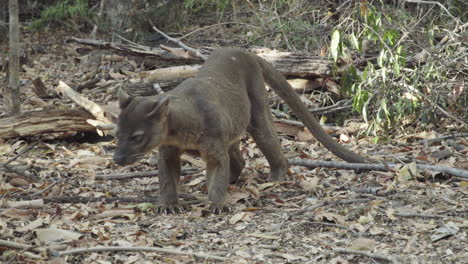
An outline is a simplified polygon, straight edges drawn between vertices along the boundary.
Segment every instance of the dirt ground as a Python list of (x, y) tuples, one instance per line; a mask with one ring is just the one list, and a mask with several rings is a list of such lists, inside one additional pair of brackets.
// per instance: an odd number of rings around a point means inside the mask
[[(32, 246), (49, 247), (55, 252), (73, 249), (118, 246), (135, 246), (175, 250), (171, 252), (130, 251), (126, 250), (72, 254), (55, 258), (54, 263), (468, 263), (467, 236), (468, 181), (445, 174), (418, 170), (411, 164), (390, 172), (355, 172), (350, 170), (317, 168), (313, 170), (298, 166), (291, 166), (287, 182), (267, 182), (268, 164), (250, 137), (244, 137), (242, 149), (247, 165), (239, 182), (229, 187), (228, 203), (232, 204), (233, 212), (229, 214), (213, 215), (207, 211), (204, 165), (201, 160), (191, 157), (185, 158), (180, 187), (181, 199), (185, 212), (175, 215), (157, 215), (152, 209), (155, 204), (144, 202), (157, 197), (159, 189), (157, 177), (144, 177), (119, 180), (99, 179), (99, 175), (122, 173), (138, 173), (157, 169), (154, 157), (149, 156), (137, 164), (121, 167), (111, 162), (115, 143), (112, 137), (100, 137), (91, 133), (57, 133), (34, 137), (0, 140), (0, 165), (35, 142), (42, 141), (9, 165), (21, 168), (34, 177), (28, 178), (10, 171), (0, 171), (0, 189), (3, 205), (0, 211), (0, 238)], [(83, 76), (92, 71), (111, 71), (111, 78), (98, 83), (96, 88), (83, 90), (82, 95), (102, 105), (115, 101), (116, 82), (129, 77), (123, 71), (113, 72), (118, 61), (127, 63), (128, 57), (104, 55), (100, 61), (94, 63), (91, 56), (78, 54), (76, 48), (94, 49), (71, 43), (64, 43), (63, 38), (43, 35), (26, 35), (23, 40), (27, 61), (21, 74), (23, 110), (77, 108), (66, 98), (38, 101), (32, 90), (31, 80), (39, 76), (50, 89), (55, 88), (61, 79), (71, 86), (81, 83)], [(447, 131), (421, 131), (417, 129), (394, 137), (388, 142), (373, 143), (369, 137), (351, 135), (344, 143), (347, 147), (378, 160), (406, 161), (411, 160), (444, 166), (467, 168), (468, 138), (437, 140), (429, 144), (422, 144), (422, 140), (456, 132), (447, 127)], [(315, 141), (301, 141), (296, 137), (280, 134), (285, 156), (324, 160), (338, 160)], [(33, 259), (27, 250), (15, 251), (1, 246), (3, 263), (43, 263), (44, 259)], [(9, 209), (7, 203), (39, 198), (45, 203)], [(71, 202), (58, 199), (65, 197), (101, 198), (90, 202)], [(7, 84), (4, 71), (0, 76), (3, 85)], [(133, 202), (121, 202), (127, 198), (141, 199)], [(44, 252), (34, 252), (35, 256), (44, 256)], [(140, 66), (135, 64), (133, 71), (138, 71)]]

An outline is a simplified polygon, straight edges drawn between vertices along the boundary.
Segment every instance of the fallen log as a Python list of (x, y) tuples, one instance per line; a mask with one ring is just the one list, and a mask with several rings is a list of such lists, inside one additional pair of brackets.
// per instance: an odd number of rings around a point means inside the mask
[[(269, 62), (283, 74), (289, 77), (308, 78), (331, 76), (333, 64), (331, 60), (316, 56), (311, 56), (307, 54), (289, 52), (285, 52), (263, 48), (258, 48), (256, 49), (249, 49), (249, 51), (256, 54)], [(200, 62), (202, 61), (197, 58), (182, 58), (175, 55), (160, 48), (151, 47), (138, 44), (127, 45), (108, 42), (97, 40), (81, 39), (72, 37), (69, 41), (104, 49), (112, 49), (123, 53), (148, 57), (156, 57), (165, 60), (176, 60), (180, 61), (184, 64)], [(212, 47), (206, 47), (202, 49), (204, 54), (209, 55), (213, 49)]]
[(78, 132), (93, 131), (97, 129), (85, 121), (94, 117), (84, 110), (67, 110), (63, 111), (55, 110), (43, 110), (39, 111), (25, 112), (18, 116), (9, 117), (0, 119), (0, 138), (4, 139), (21, 136), (31, 136), (39, 134), (61, 132), (74, 131)]

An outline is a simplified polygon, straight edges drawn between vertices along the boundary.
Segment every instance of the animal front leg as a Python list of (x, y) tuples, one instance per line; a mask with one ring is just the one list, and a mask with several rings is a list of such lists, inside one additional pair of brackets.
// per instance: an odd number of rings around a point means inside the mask
[(229, 160), (230, 172), (229, 183), (235, 183), (241, 175), (242, 171), (245, 166), (245, 161), (243, 158), (239, 148), (239, 141), (238, 141), (230, 145), (228, 152), (229, 154)]
[(160, 203), (156, 210), (158, 213), (173, 214), (183, 211), (182, 207), (179, 204), (179, 200), (177, 190), (177, 186), (179, 181), (181, 170), (181, 160), (180, 158), (181, 152), (178, 148), (170, 146), (161, 146), (159, 149), (158, 172), (160, 188)]
[(229, 181), (229, 177), (230, 173), (229, 168), (229, 157), (227, 153), (213, 155), (207, 158), (207, 176), (208, 198), (211, 203), (211, 213), (218, 214), (224, 212), (230, 212), (233, 210), (225, 202)]

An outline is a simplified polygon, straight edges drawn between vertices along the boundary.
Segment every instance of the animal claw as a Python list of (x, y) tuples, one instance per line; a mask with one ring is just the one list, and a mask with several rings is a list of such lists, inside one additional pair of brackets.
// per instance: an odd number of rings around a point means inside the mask
[(211, 206), (210, 212), (213, 214), (218, 214), (227, 213), (231, 213), (233, 212), (232, 207), (226, 204), (211, 204), (210, 208)]
[(179, 205), (160, 205), (162, 206), (158, 206), (155, 211), (156, 211), (157, 214), (167, 215), (172, 214), (176, 214), (181, 213), (185, 210)]

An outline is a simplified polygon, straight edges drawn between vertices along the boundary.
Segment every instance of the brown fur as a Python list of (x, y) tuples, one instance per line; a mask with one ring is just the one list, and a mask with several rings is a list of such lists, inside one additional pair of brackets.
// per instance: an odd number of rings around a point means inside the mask
[(316, 119), (307, 109), (282, 75), (270, 64), (254, 54), (235, 49), (220, 49), (213, 52), (196, 77), (186, 80), (170, 92), (152, 97), (131, 97), (119, 91), (119, 100), (121, 111), (118, 121), (117, 137), (118, 145), (113, 159), (119, 164), (127, 164), (137, 160), (150, 150), (159, 147), (159, 169), (161, 204), (160, 209), (167, 212), (178, 211), (178, 197), (176, 187), (179, 180), (181, 166), (180, 155), (187, 151), (197, 151), (207, 164), (207, 174), (208, 196), (216, 212), (226, 209), (224, 202), (229, 182), (237, 181), (245, 164), (239, 149), (239, 141), (246, 131), (251, 135), (260, 149), (264, 154), (270, 165), (270, 179), (275, 180), (283, 180), (287, 172), (287, 163), (281, 151), (280, 142), (273, 126), (264, 83), (268, 83), (291, 108), (306, 126), (322, 144), (339, 157), (349, 162), (367, 162), (364, 158), (346, 149), (330, 137), (321, 127)]

